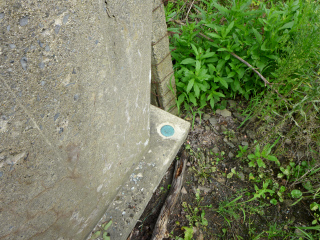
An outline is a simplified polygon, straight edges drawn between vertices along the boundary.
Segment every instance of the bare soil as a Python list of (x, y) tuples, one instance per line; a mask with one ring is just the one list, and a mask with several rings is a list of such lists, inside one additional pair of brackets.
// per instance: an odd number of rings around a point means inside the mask
[[(193, 239), (199, 240), (220, 239), (253, 239), (262, 233), (257, 239), (282, 239), (291, 232), (299, 236), (299, 232), (291, 229), (295, 226), (308, 226), (313, 219), (308, 202), (301, 201), (293, 207), (289, 207), (294, 200), (286, 200), (275, 205), (270, 204), (269, 200), (248, 202), (229, 212), (225, 212), (225, 217), (217, 211), (224, 201), (230, 202), (238, 196), (242, 195), (241, 202), (253, 197), (245, 195), (245, 191), (254, 193), (254, 184), (247, 178), (251, 170), (246, 162), (240, 161), (236, 156), (240, 146), (251, 145), (258, 137), (249, 126), (244, 132), (239, 126), (244, 119), (239, 112), (247, 106), (229, 100), (227, 107), (232, 116), (222, 116), (207, 109), (201, 120), (197, 117), (193, 128), (190, 132), (182, 148), (190, 148), (188, 162), (183, 186), (178, 201), (174, 210), (171, 214), (168, 226), (170, 237), (165, 239), (177, 239), (177, 236), (184, 237), (184, 226), (190, 226), (187, 217), (190, 213), (183, 206), (189, 205), (191, 210), (199, 209), (196, 219), (202, 221), (200, 216), (203, 209), (208, 224), (196, 224), (193, 228)], [(162, 181), (128, 239), (135, 240), (147, 240), (151, 238), (154, 227), (163, 204), (168, 194), (174, 168), (172, 164)], [(226, 178), (233, 168), (238, 174), (230, 178)], [(195, 196), (199, 188), (201, 201), (197, 203)], [(270, 226), (275, 227), (274, 236)], [(181, 116), (192, 122), (191, 118)], [(283, 185), (287, 184), (284, 180)], [(205, 168), (203, 164), (207, 164)], [(244, 213), (241, 209), (245, 209)]]

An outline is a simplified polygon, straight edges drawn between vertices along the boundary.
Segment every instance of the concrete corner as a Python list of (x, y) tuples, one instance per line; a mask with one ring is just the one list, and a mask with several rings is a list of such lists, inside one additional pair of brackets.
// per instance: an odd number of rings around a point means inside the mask
[[(150, 140), (149, 145), (145, 153), (137, 164), (133, 168), (129, 178), (122, 186), (114, 199), (93, 232), (104, 222), (112, 219), (113, 222), (108, 231), (112, 240), (125, 240), (128, 236), (141, 215), (168, 168), (172, 162), (187, 136), (190, 127), (190, 123), (160, 109), (151, 105), (150, 108)], [(162, 135), (169, 135), (169, 137)]]

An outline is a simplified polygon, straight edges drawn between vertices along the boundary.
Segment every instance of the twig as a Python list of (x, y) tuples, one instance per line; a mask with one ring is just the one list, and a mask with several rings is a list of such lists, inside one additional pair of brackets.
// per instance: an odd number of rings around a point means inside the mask
[(181, 159), (178, 161), (176, 163), (173, 181), (171, 191), (162, 208), (159, 216), (156, 223), (151, 240), (161, 240), (170, 236), (169, 235), (167, 228), (168, 219), (170, 214), (171, 213), (180, 193), (183, 181), (184, 174), (186, 166), (187, 159), (187, 155), (185, 149), (182, 153)]
[(189, 13), (193, 5), (195, 0), (193, 0), (187, 12), (185, 20), (187, 21)]

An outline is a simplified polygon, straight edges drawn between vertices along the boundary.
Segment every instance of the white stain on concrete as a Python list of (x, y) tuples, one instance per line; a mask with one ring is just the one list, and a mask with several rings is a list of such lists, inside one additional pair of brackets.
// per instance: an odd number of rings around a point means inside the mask
[(0, 120), (0, 133), (8, 131), (7, 130), (7, 122), (9, 122), (1, 119)]
[(103, 186), (103, 184), (100, 184), (97, 188), (97, 192), (100, 192)]

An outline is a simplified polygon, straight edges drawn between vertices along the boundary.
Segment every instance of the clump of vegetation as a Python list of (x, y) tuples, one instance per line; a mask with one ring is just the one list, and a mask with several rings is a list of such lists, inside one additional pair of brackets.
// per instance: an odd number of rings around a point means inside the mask
[[(243, 224), (250, 239), (320, 239), (320, 186), (320, 116), (319, 112), (320, 102), (320, 7), (318, 1), (308, 0), (279, 0), (275, 1), (253, 0), (203, 0), (195, 1), (177, 0), (169, 1), (166, 10), (168, 29), (172, 34), (170, 41), (174, 66), (177, 91), (176, 103), (180, 112), (192, 114), (193, 120), (197, 114), (201, 115), (204, 108), (222, 109), (226, 107), (226, 99), (247, 99), (248, 107), (243, 113), (247, 119), (240, 126), (244, 130), (250, 126), (257, 132), (257, 140), (252, 147), (240, 147), (236, 158), (241, 169), (247, 167), (251, 171), (245, 176), (249, 189), (240, 189), (238, 193), (220, 203), (218, 208), (207, 208), (207, 211), (213, 211), (221, 215), (225, 221), (225, 227), (218, 235), (225, 239), (229, 231), (234, 231), (231, 235), (237, 239), (244, 239), (236, 233), (231, 223)], [(292, 209), (298, 206), (306, 207), (314, 217), (308, 226), (297, 226), (289, 218), (287, 222), (268, 222), (258, 227), (256, 215), (262, 216), (272, 206), (279, 206), (285, 202)], [(200, 184), (208, 182), (217, 169), (218, 162), (205, 158), (201, 151), (193, 152), (197, 163), (192, 168)], [(190, 226), (184, 228), (189, 240), (192, 225), (206, 223), (203, 210), (195, 212), (195, 208), (187, 204), (183, 207), (190, 213)], [(229, 179), (239, 176), (235, 167), (225, 176)], [(233, 132), (224, 132), (229, 137)]]

